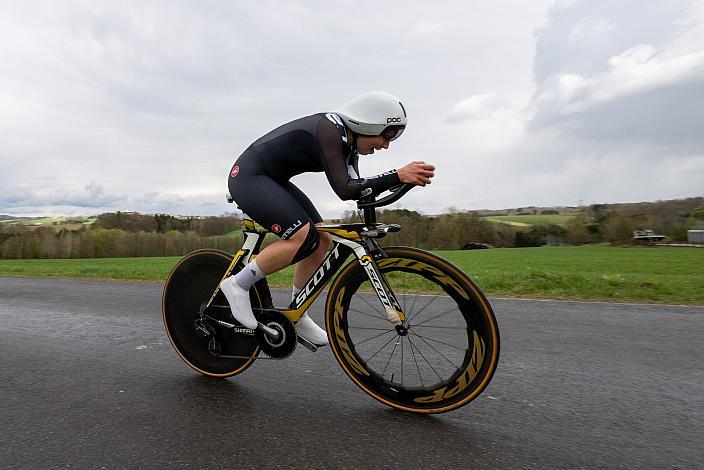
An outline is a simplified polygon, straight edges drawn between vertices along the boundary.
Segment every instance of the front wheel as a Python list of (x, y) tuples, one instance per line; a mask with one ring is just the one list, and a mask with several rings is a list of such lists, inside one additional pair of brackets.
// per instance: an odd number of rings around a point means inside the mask
[(377, 263), (406, 316), (406, 330), (396, 330), (390, 322), (363, 268), (355, 260), (346, 266), (331, 286), (326, 305), (326, 323), (332, 351), (345, 372), (363, 391), (379, 401), (395, 408), (418, 413), (438, 413), (453, 410), (470, 402), (486, 388), (497, 366), (499, 354), (499, 332), (494, 314), (486, 298), (468, 276), (446, 260), (425, 251), (403, 247), (384, 248), (388, 256)]

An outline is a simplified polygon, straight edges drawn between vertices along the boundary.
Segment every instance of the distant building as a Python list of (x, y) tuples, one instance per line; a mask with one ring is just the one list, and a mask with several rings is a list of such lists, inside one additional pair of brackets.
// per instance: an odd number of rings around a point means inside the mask
[(704, 244), (704, 230), (688, 230), (687, 233), (688, 238), (688, 242), (692, 244)]
[(655, 234), (653, 230), (637, 230), (633, 232), (634, 236), (633, 235), (633, 240), (640, 242), (653, 243), (663, 240), (667, 236)]

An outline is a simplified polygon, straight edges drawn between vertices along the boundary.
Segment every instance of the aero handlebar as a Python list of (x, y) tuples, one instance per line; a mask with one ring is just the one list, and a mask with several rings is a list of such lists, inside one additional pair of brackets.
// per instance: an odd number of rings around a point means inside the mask
[(378, 200), (375, 200), (375, 196), (372, 196), (358, 200), (357, 205), (358, 209), (363, 209), (381, 207), (389, 205), (397, 201), (409, 191), (417, 185), (411, 184), (401, 184), (390, 188), (391, 194), (388, 195)]

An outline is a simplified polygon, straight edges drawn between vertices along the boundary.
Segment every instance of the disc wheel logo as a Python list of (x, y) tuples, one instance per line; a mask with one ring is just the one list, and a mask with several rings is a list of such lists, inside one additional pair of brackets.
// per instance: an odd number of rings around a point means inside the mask
[(235, 165), (232, 170), (231, 172), (231, 176), (234, 177), (236, 177), (239, 172), (239, 166), (237, 165)]
[(278, 234), (279, 233), (281, 232), (281, 226), (277, 224), (273, 224), (271, 228), (273, 232)]

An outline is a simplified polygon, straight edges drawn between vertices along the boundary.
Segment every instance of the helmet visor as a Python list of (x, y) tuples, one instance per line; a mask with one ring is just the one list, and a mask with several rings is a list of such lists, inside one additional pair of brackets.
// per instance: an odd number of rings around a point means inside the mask
[(397, 139), (405, 130), (405, 126), (399, 125), (392, 125), (394, 126), (389, 126), (384, 129), (380, 135), (388, 141), (393, 141)]

